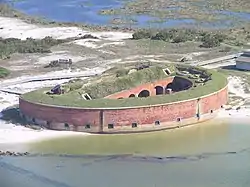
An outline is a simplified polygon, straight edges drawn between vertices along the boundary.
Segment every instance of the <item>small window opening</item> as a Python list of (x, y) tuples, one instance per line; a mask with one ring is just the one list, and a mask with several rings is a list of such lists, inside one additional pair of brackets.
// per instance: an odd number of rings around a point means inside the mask
[(158, 121), (155, 121), (155, 125), (160, 125), (160, 121), (156, 120)]
[(67, 123), (64, 124), (65, 129), (69, 130), (67, 129), (69, 129), (69, 124)]
[(114, 124), (108, 124), (108, 129), (113, 129), (114, 128)]
[(131, 94), (130, 93), (129, 98), (134, 97), (135, 97), (135, 94)]
[(86, 100), (92, 100), (92, 99), (89, 94), (86, 93), (81, 96)]
[(163, 72), (167, 75), (170, 75), (171, 74), (171, 70), (170, 72), (169, 68), (165, 68), (164, 70), (163, 68)]
[(213, 113), (213, 110), (210, 110), (210, 113)]
[(137, 127), (137, 123), (132, 123), (132, 128), (136, 128)]
[(180, 122), (181, 120), (181, 118), (177, 118), (177, 122)]
[(50, 127), (50, 123), (51, 124), (48, 120), (46, 123), (47, 127)]
[(85, 127), (85, 129), (90, 129), (91, 127), (91, 125), (90, 124), (86, 124)]

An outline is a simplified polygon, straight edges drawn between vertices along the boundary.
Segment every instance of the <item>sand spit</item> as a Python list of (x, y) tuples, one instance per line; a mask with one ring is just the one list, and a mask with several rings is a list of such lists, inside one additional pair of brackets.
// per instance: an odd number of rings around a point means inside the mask
[(81, 29), (77, 27), (44, 27), (38, 26), (31, 24), (26, 23), (23, 21), (16, 18), (12, 18), (0, 17), (0, 24), (2, 29), (0, 31), (0, 37), (5, 38), (18, 38), (24, 40), (30, 37), (36, 39), (41, 39), (47, 36), (50, 36), (56, 39), (63, 39), (71, 37), (80, 37), (84, 35), (85, 34), (90, 34), (104, 40), (117, 41), (133, 37), (131, 33), (117, 32), (91, 32), (84, 30)]

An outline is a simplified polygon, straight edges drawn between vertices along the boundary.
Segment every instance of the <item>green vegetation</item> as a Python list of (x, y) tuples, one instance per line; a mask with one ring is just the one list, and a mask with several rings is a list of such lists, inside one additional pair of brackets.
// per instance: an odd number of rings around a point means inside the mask
[[(202, 68), (195, 67), (183, 66), (183, 68), (187, 70), (190, 69), (194, 71), (194, 73), (198, 71), (201, 72), (201, 75), (209, 75), (211, 78), (200, 86), (194, 86), (188, 90), (179, 92), (169, 95), (161, 95), (153, 97), (147, 98), (135, 98), (113, 99), (100, 99), (86, 100), (82, 98), (80, 93), (79, 95), (79, 90), (75, 90), (69, 93), (61, 95), (49, 95), (45, 94), (48, 88), (27, 93), (22, 96), (25, 100), (33, 102), (53, 105), (68, 106), (76, 107), (93, 108), (100, 108), (123, 107), (128, 107), (149, 105), (153, 105), (195, 98), (215, 92), (221, 89), (226, 86), (227, 80), (225, 76), (220, 73), (216, 71), (210, 70), (206, 70)], [(163, 72), (159, 67), (153, 67), (152, 70), (143, 71), (141, 70), (137, 72), (136, 71), (132, 77), (133, 73), (120, 78), (118, 77), (116, 81), (109, 81), (105, 82), (104, 80), (100, 82), (80, 89), (82, 92), (82, 89), (88, 93), (93, 97), (99, 97), (104, 95), (111, 94), (124, 88), (125, 89), (146, 82), (143, 78), (147, 79), (147, 81), (152, 81), (158, 78), (163, 78), (165, 74)], [(154, 71), (159, 73), (159, 75), (154, 75), (149, 72)], [(112, 79), (116, 78), (113, 75)], [(141, 71), (145, 73), (138, 73)], [(100, 92), (103, 91), (104, 93)]]
[(177, 1), (179, 0), (169, 1), (155, 0), (153, 3), (149, 0), (128, 0), (130, 1), (125, 1), (122, 7), (106, 9), (100, 11), (99, 13), (103, 15), (121, 15), (125, 16), (132, 15), (132, 16), (139, 15), (144, 15), (151, 16), (155, 18), (159, 18), (159, 21), (164, 20), (165, 23), (170, 19), (194, 19), (197, 23), (201, 23), (208, 22), (206, 23), (224, 24), (223, 22), (230, 20), (233, 23), (229, 26), (236, 25), (240, 22), (248, 21), (236, 14), (242, 12), (250, 13), (250, 6), (248, 0), (201, 0)]
[(1, 38), (0, 39), (0, 58), (3, 59), (10, 58), (10, 55), (14, 53), (47, 53), (51, 52), (50, 49), (51, 46), (57, 45), (66, 41), (67, 40), (57, 40), (50, 37), (45, 37), (45, 38), (40, 40), (29, 38), (25, 39), (27, 40), (23, 40), (12, 38), (5, 39)]
[(1, 67), (0, 68), (0, 78), (3, 78), (9, 75), (10, 73), (10, 71), (5, 68)]
[(167, 76), (160, 67), (151, 67), (153, 68), (149, 68), (138, 71), (130, 74), (126, 76), (119, 77), (115, 79), (112, 79), (108, 81), (102, 81), (96, 84), (90, 85), (83, 88), (84, 92), (88, 93), (92, 98), (93, 99), (102, 98), (104, 97), (123, 90), (127, 90), (145, 83), (152, 82), (156, 81), (167, 77)]
[(50, 48), (53, 46), (59, 45), (59, 44), (76, 40), (77, 39), (83, 39), (87, 37), (94, 37), (90, 35), (86, 35), (77, 38), (75, 37), (64, 39), (52, 39), (54, 38), (48, 36), (42, 39), (38, 39), (28, 38), (25, 40), (18, 39), (14, 38), (8, 38), (6, 39), (0, 38), (0, 59), (5, 59), (10, 58), (10, 55), (14, 53), (49, 53), (51, 52)]
[(140, 30), (136, 31), (133, 35), (133, 39), (136, 40), (143, 39), (160, 40), (168, 42), (177, 43), (185, 42), (190, 41), (195, 41), (202, 42), (201, 47), (209, 48), (216, 47), (220, 46), (220, 43), (224, 42), (225, 40), (229, 39), (226, 35), (219, 32), (211, 32), (199, 30), (189, 29), (166, 29), (158, 31), (146, 30), (145, 28), (144, 30)]

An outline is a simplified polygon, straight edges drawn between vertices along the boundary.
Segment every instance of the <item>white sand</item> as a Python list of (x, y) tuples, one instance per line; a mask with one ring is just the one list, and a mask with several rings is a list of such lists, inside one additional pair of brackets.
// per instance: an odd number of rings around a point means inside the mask
[[(43, 140), (49, 138), (53, 138), (66, 136), (77, 135), (90, 135), (87, 133), (60, 131), (46, 130), (38, 131), (8, 123), (0, 119), (0, 144), (7, 143), (24, 143), (38, 141)], [(15, 80), (16, 81), (20, 80), (24, 80), (31, 77), (23, 76), (25, 77), (21, 77), (4, 81), (2, 82), (10, 82), (14, 84), (8, 87), (10, 88), (26, 92), (34, 90), (42, 87), (51, 86), (65, 82), (66, 82), (70, 79), (62, 80), (47, 81), (37, 82), (32, 82), (14, 85)], [(0, 92), (0, 110), (1, 111), (8, 107), (18, 104), (18, 96), (16, 95)], [(73, 74), (76, 72), (72, 72), (64, 70), (63, 71), (52, 72), (41, 76), (60, 74)], [(102, 68), (95, 68), (90, 70), (90, 69), (86, 71), (86, 75), (89, 71), (93, 71), (97, 73), (100, 73), (105, 70)], [(0, 116), (2, 115), (0, 111)]]
[(130, 38), (132, 37), (132, 33), (116, 32), (91, 32), (75, 27), (41, 27), (34, 25), (26, 23), (18, 19), (14, 18), (12, 18), (0, 17), (0, 25), (4, 28), (0, 30), (0, 37), (5, 38), (17, 38), (25, 40), (25, 39), (30, 37), (36, 39), (41, 39), (47, 36), (50, 36), (56, 39), (63, 39), (71, 37), (79, 37), (84, 35), (85, 34), (92, 34), (92, 35), (102, 39), (114, 41), (117, 41), (125, 39)]
[[(229, 92), (236, 96), (240, 97), (245, 100), (243, 101), (238, 104), (239, 105), (234, 106), (233, 105), (231, 110), (223, 110), (219, 113), (218, 118), (223, 118), (240, 119), (249, 119), (250, 117), (250, 107), (249, 105), (245, 105), (245, 101), (248, 101), (246, 100), (250, 99), (250, 94), (248, 94), (244, 92), (244, 87), (245, 89), (246, 85), (244, 82), (244, 80), (239, 77), (235, 76), (232, 76), (228, 77), (229, 84), (228, 85)], [(241, 108), (237, 110), (238, 107), (240, 107)]]

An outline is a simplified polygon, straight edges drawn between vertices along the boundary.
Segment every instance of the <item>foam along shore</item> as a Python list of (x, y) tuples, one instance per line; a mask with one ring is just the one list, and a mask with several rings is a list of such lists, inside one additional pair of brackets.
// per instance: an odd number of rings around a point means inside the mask
[(84, 35), (85, 34), (90, 34), (97, 37), (101, 39), (108, 40), (117, 41), (130, 38), (132, 37), (132, 33), (124, 32), (90, 32), (77, 27), (57, 27), (39, 26), (31, 24), (26, 23), (20, 19), (14, 18), (0, 17), (0, 22), (1, 28), (0, 37), (5, 38), (16, 38), (24, 40), (27, 38), (41, 39), (47, 36), (50, 36), (56, 39), (63, 39), (73, 37), (80, 37)]

